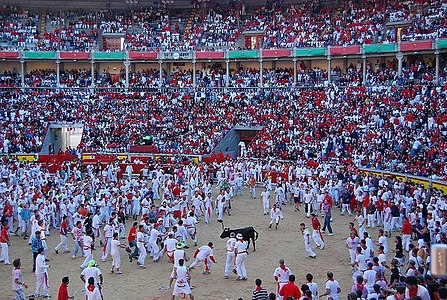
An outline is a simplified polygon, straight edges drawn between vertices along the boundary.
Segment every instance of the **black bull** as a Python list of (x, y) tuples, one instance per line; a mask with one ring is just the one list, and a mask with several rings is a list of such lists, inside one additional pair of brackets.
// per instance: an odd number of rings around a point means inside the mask
[(234, 232), (236, 236), (239, 232), (243, 237), (244, 241), (248, 242), (247, 248), (249, 247), (250, 243), (250, 239), (252, 240), (253, 244), (254, 251), (256, 251), (255, 241), (258, 239), (258, 232), (251, 226), (243, 228), (236, 229), (224, 228), (223, 227), (223, 231), (219, 238), (225, 239), (223, 238), (229, 238), (231, 233)]

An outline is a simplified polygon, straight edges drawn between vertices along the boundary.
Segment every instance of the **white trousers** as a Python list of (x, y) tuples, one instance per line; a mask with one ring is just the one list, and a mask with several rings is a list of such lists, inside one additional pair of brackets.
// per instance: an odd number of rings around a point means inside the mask
[(226, 263), (225, 267), (224, 276), (229, 276), (231, 267), (232, 267), (234, 263), (235, 254), (236, 253), (227, 251)]
[(65, 252), (69, 251), (67, 243), (67, 237), (63, 235), (60, 235), (61, 242), (56, 246), (55, 250), (60, 251), (62, 248), (64, 251)]
[(247, 278), (247, 274), (246, 270), (245, 263), (247, 257), (247, 253), (241, 253), (236, 256), (236, 268), (239, 278)]
[(5, 264), (10, 264), (9, 257), (9, 247), (7, 243), (0, 243), (1, 245), (2, 255), (1, 257)]

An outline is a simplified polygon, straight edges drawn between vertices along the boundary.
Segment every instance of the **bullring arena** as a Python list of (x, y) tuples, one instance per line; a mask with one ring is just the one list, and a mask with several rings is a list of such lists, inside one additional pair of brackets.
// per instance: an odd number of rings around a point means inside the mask
[[(333, 1), (329, 0), (287, 1), (161, 0), (46, 1), (4, 0), (0, 12), (0, 283), (0, 299), (108, 299), (177, 299), (181, 298), (238, 300), (243, 299), (345, 299), (432, 300), (447, 299), (446, 281), (432, 273), (431, 247), (447, 243), (447, 84), (447, 1)], [(230, 237), (220, 238), (224, 228), (244, 229)], [(248, 234), (256, 234), (256, 251), (247, 245)], [(262, 279), (262, 286), (256, 286), (255, 279)], [(187, 259), (182, 266), (183, 249)], [(313, 284), (306, 275), (313, 274)]]

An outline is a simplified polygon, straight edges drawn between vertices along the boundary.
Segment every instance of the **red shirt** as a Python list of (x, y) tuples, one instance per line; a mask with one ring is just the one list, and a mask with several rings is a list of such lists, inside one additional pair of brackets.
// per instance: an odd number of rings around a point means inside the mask
[(132, 227), (129, 232), (128, 239), (128, 241), (129, 243), (134, 241), (136, 240), (136, 236), (137, 232), (136, 231), (136, 227)]
[(312, 226), (314, 230), (316, 230), (320, 229), (321, 225), (318, 219), (316, 217), (312, 219)]
[(59, 288), (58, 296), (58, 300), (68, 300), (68, 292), (67, 285), (63, 283), (62, 282)]
[(294, 300), (301, 298), (301, 293), (299, 289), (294, 283), (290, 282), (289, 282), (283, 286), (279, 292), (279, 295), (286, 299), (289, 297), (293, 297)]
[(1, 231), (0, 240), (1, 243), (8, 243), (9, 241), (8, 231), (6, 227), (3, 227)]
[(64, 220), (61, 224), (60, 230), (60, 234), (66, 236), (68, 232), (68, 227), (66, 222)]
[(404, 222), (402, 226), (402, 231), (401, 229), (402, 234), (410, 234), (410, 235), (412, 234), (412, 230), (411, 225), (409, 222)]

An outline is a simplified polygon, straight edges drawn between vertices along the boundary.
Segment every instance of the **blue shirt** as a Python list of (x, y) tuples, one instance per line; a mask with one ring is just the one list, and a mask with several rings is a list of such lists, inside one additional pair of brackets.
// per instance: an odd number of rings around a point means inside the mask
[(38, 250), (41, 248), (43, 248), (43, 245), (41, 239), (39, 239), (35, 236), (34, 236), (31, 241), (31, 245), (33, 253), (38, 253)]

